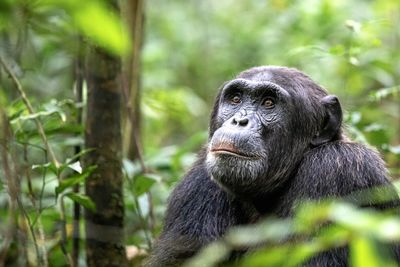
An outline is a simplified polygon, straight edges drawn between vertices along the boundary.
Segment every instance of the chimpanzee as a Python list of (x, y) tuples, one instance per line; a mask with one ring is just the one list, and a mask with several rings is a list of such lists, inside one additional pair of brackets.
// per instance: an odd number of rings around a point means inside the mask
[[(379, 185), (387, 185), (393, 195), (397, 196), (388, 178), (384, 163), (376, 152), (363, 145), (350, 141), (342, 131), (342, 109), (336, 96), (330, 95), (306, 75), (296, 69), (276, 66), (262, 66), (245, 70), (232, 80), (225, 83), (218, 93), (211, 116), (208, 144), (200, 153), (197, 161), (174, 190), (169, 200), (163, 231), (147, 264), (151, 266), (175, 266), (194, 254), (205, 245), (219, 238), (232, 226), (253, 223), (263, 216), (272, 215), (281, 217), (290, 216), (296, 203), (302, 199), (317, 199), (338, 196), (346, 196), (353, 192)], [(336, 250), (318, 255), (308, 262), (308, 266), (347, 266), (347, 252), (343, 250)]]

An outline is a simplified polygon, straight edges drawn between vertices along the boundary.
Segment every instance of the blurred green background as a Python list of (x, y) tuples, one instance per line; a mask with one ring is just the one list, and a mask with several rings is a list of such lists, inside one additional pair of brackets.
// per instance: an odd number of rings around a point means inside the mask
[[(259, 65), (281, 65), (295, 67), (305, 72), (330, 92), (338, 96), (345, 111), (346, 129), (353, 139), (376, 147), (385, 159), (393, 179), (400, 178), (400, 2), (396, 0), (333, 0), (250, 0), (244, 1), (222, 0), (177, 0), (173, 1), (147, 0), (144, 9), (144, 40), (141, 57), (141, 87), (142, 143), (145, 165), (152, 170), (152, 175), (138, 176), (139, 168), (137, 162), (124, 159), (124, 168), (127, 180), (125, 188), (127, 244), (146, 249), (148, 241), (159, 234), (167, 198), (172, 188), (194, 160), (197, 152), (206, 140), (210, 111), (219, 86), (246, 68)], [(110, 13), (107, 1), (0, 0), (0, 52), (17, 76), (42, 120), (47, 134), (58, 155), (64, 160), (73, 155), (74, 146), (83, 144), (82, 126), (76, 123), (77, 112), (84, 104), (75, 102), (73, 66), (81, 50), (78, 39), (81, 35), (85, 42), (94, 43), (122, 56), (130, 48), (127, 36), (121, 33), (119, 14)], [(28, 159), (22, 163), (29, 167), (46, 163), (41, 143), (33, 123), (6, 73), (1, 71), (0, 104), (10, 120), (19, 145), (28, 143)], [(34, 190), (38, 192), (43, 189), (40, 215), (48, 238), (49, 262), (62, 267), (64, 260), (56, 244), (59, 237), (54, 193), (55, 179), (38, 168), (32, 171)], [(5, 231), (5, 222), (9, 212), (7, 186), (0, 176), (0, 227)], [(28, 201), (27, 184), (22, 180), (22, 199)], [(66, 203), (69, 210), (72, 205), (72, 201)]]

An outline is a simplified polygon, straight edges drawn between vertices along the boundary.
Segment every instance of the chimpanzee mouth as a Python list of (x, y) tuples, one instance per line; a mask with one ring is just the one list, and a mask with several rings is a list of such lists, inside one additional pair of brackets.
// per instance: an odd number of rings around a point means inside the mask
[(245, 154), (237, 150), (232, 146), (227, 147), (225, 146), (218, 146), (210, 149), (210, 152), (217, 154), (229, 155), (232, 156), (239, 157), (247, 159), (256, 159), (257, 157), (258, 156), (254, 155)]

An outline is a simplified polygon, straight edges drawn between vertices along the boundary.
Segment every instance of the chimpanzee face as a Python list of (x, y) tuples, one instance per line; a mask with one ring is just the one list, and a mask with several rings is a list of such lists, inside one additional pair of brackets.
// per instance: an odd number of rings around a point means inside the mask
[[(285, 80), (280, 72), (277, 80), (277, 71), (273, 68), (267, 68), (250, 77), (243, 74), (237, 78), (226, 83), (222, 88), (217, 99), (210, 127), (210, 138), (208, 146), (206, 163), (207, 169), (213, 179), (223, 188), (237, 195), (256, 195), (260, 192), (260, 188), (273, 190), (288, 178), (306, 151), (320, 135), (325, 126), (324, 102), (319, 100), (328, 97), (336, 99), (336, 97), (326, 95), (324, 91), (310, 80), (306, 80), (314, 87), (309, 88), (299, 85), (304, 79), (303, 75), (296, 81), (291, 72), (289, 79)], [(318, 89), (323, 98), (309, 94)]]

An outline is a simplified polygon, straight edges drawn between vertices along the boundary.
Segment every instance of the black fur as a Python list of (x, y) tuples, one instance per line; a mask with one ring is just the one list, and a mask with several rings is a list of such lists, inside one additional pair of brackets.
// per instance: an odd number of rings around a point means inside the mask
[[(194, 254), (205, 245), (221, 237), (230, 226), (252, 223), (262, 216), (270, 214), (282, 217), (289, 216), (300, 199), (317, 199), (334, 196), (347, 196), (353, 192), (379, 185), (391, 186), (384, 163), (376, 152), (362, 145), (349, 141), (341, 130), (342, 112), (337, 98), (331, 95), (298, 70), (282, 67), (256, 67), (243, 72), (235, 79), (226, 83), (218, 94), (211, 117), (208, 147), (200, 152), (199, 159), (174, 190), (170, 198), (163, 231), (157, 242), (147, 266), (163, 266), (176, 265)], [(308, 266), (347, 266), (347, 253), (344, 248), (318, 255), (308, 262)], [(272, 98), (274, 105), (265, 106), (263, 100)], [(390, 194), (396, 195), (394, 189), (390, 187)]]

